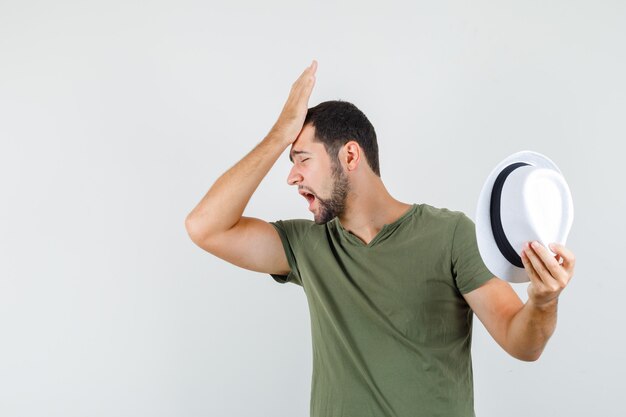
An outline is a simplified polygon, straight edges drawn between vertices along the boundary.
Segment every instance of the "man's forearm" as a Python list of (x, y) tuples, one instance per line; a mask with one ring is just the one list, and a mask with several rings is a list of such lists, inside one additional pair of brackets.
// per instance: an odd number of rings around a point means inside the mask
[(508, 352), (513, 356), (519, 359), (527, 361), (533, 361), (538, 359), (555, 329), (557, 318), (557, 312), (558, 298), (549, 304), (538, 308), (530, 299), (514, 317), (509, 324), (507, 335)]
[(203, 241), (210, 236), (217, 236), (221, 233), (229, 230), (240, 221), (245, 208), (255, 190), (274, 164), (283, 151), (296, 140), (303, 127), (308, 109), (308, 101), (315, 83), (315, 73), (317, 66), (317, 62), (313, 61), (293, 84), (286, 102), (276, 122), (270, 132), (257, 146), (235, 165), (222, 175), (213, 185), (200, 202), (188, 215), (185, 222), (187, 230), (194, 241), (198, 239)]
[(187, 217), (186, 222), (188, 229), (193, 229), (194, 233), (204, 235), (228, 230), (239, 221), (252, 195), (278, 158), (290, 143), (280, 132), (272, 130), (257, 146), (236, 164), (222, 175), (217, 180), (198, 204)]

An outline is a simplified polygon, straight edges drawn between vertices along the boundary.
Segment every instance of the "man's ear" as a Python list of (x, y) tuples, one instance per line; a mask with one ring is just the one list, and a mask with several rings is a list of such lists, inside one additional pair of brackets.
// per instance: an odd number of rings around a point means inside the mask
[(354, 171), (358, 166), (360, 162), (361, 151), (360, 147), (356, 141), (353, 140), (346, 143), (343, 147), (341, 153), (343, 153), (343, 161), (348, 171)]

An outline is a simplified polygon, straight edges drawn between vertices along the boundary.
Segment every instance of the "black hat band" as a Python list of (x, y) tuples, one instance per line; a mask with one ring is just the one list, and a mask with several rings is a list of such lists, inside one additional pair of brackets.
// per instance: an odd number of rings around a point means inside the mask
[(512, 264), (520, 268), (524, 268), (520, 255), (515, 250), (507, 239), (503, 229), (501, 218), (501, 197), (502, 191), (506, 178), (516, 169), (522, 166), (526, 166), (530, 164), (518, 162), (510, 165), (501, 171), (495, 181), (491, 195), (490, 210), (490, 217), (492, 230), (495, 241), (502, 255)]

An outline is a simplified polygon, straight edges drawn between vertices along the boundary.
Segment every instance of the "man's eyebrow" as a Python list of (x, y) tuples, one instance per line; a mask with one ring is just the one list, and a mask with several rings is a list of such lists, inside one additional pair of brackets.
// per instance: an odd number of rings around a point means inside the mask
[(289, 157), (290, 161), (293, 163), (293, 156), (295, 155), (304, 154), (308, 154), (310, 155), (312, 153), (305, 151), (300, 151), (294, 150), (290, 152)]

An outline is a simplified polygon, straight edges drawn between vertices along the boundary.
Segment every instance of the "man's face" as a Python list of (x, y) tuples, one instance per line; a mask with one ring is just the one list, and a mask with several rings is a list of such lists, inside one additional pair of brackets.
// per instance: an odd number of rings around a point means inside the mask
[(288, 176), (288, 184), (297, 185), (299, 193), (305, 197), (309, 203), (309, 209), (314, 215), (314, 221), (318, 224), (323, 224), (342, 214), (345, 209), (346, 198), (349, 190), (349, 181), (341, 166), (331, 159), (322, 143), (314, 141), (315, 128), (310, 124), (305, 126), (290, 150), (290, 158), (294, 164)]

